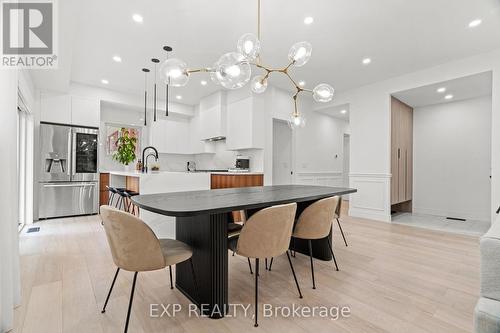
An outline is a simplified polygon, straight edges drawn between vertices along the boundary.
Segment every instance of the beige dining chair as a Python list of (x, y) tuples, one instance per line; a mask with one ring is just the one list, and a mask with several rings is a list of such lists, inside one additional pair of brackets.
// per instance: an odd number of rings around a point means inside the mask
[(341, 224), (339, 220), (340, 218), (342, 206), (342, 201), (343, 201), (341, 197), (339, 197), (338, 203), (336, 208), (334, 217), (336, 220), (340, 230), (342, 236), (346, 247), (348, 246), (343, 230)]
[(101, 313), (104, 313), (120, 269), (133, 272), (134, 274), (124, 332), (127, 332), (131, 312), (134, 293), (138, 272), (152, 271), (157, 270), (189, 260), (193, 277), (194, 285), (198, 293), (198, 287), (194, 267), (192, 260), (193, 251), (190, 246), (182, 242), (172, 239), (158, 239), (152, 230), (139, 218), (129, 213), (122, 211), (110, 206), (105, 205), (100, 207), (100, 212), (112, 257), (117, 269), (112, 282)]
[(254, 326), (258, 327), (258, 290), (259, 268), (259, 259), (275, 257), (286, 253), (300, 298), (302, 298), (300, 287), (288, 252), (289, 243), (291, 238), (294, 220), (297, 204), (292, 202), (291, 204), (279, 205), (263, 209), (257, 212), (250, 217), (243, 226), (238, 237), (229, 242), (237, 254), (245, 257), (255, 259), (255, 305)]
[(335, 196), (316, 201), (307, 207), (300, 215), (294, 229), (292, 236), (294, 238), (307, 240), (308, 242), (313, 288), (316, 289), (315, 283), (313, 258), (312, 240), (321, 239), (326, 239), (336, 267), (337, 272), (339, 270), (333, 250), (328, 236), (332, 230), (332, 223), (340, 198), (339, 196)]

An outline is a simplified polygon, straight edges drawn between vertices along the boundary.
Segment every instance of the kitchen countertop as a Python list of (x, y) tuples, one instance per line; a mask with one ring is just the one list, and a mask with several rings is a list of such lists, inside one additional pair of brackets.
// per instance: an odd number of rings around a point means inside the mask
[(145, 173), (133, 170), (129, 171), (119, 171), (101, 170), (100, 173), (107, 173), (120, 176), (137, 177), (152, 176), (166, 174), (206, 174), (229, 175), (263, 175), (263, 172), (205, 172), (199, 172), (177, 171), (156, 171)]

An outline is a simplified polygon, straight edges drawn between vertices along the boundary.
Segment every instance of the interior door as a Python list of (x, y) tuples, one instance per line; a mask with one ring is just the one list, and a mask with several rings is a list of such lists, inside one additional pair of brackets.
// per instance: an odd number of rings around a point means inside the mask
[(98, 181), (98, 130), (86, 128), (72, 128), (72, 162), (71, 181)]
[(272, 175), (273, 185), (284, 185), (293, 183), (292, 154), (292, 134), (290, 128), (286, 122), (274, 119), (273, 122), (273, 177)]

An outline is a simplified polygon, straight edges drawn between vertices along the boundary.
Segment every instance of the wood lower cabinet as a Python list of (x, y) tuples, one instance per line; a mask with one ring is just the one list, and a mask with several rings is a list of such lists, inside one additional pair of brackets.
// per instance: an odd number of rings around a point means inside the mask
[(230, 188), (246, 187), (257, 186), (263, 186), (263, 174), (254, 174), (250, 175), (240, 174), (227, 174), (229, 175), (221, 174), (211, 174), (211, 189)]
[(99, 206), (106, 205), (108, 204), (109, 194), (107, 189), (106, 186), (109, 186), (110, 180), (110, 174), (108, 173), (100, 173), (99, 196)]
[[(259, 186), (263, 186), (263, 174), (253, 174), (249, 175), (241, 174), (211, 174), (211, 189), (231, 188), (246, 187)], [(243, 220), (240, 211), (236, 211), (232, 213), (233, 217), (233, 222), (239, 222)]]
[(412, 190), (413, 180), (413, 108), (393, 97), (391, 103), (391, 197), (391, 203), (393, 210), (400, 211), (411, 211)]

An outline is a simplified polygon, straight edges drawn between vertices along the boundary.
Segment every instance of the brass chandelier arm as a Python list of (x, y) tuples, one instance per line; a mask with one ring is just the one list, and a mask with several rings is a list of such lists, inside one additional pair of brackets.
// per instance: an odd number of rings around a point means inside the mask
[(188, 69), (187, 72), (189, 74), (193, 73), (206, 72), (213, 72), (214, 70), (210, 68), (200, 68), (198, 69)]

